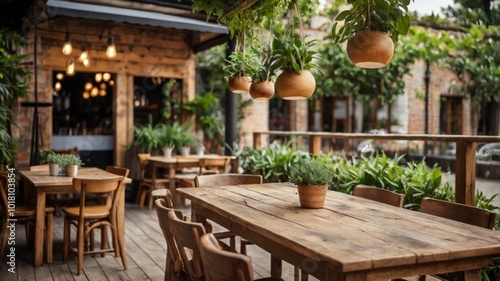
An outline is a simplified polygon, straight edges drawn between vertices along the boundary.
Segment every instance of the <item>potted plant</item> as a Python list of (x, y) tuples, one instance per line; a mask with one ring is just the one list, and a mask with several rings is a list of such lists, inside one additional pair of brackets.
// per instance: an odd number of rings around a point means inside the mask
[(273, 82), (275, 74), (276, 68), (272, 65), (275, 58), (275, 55), (270, 47), (263, 47), (260, 53), (261, 63), (255, 64), (251, 71), (251, 77), (252, 81), (249, 92), (252, 98), (258, 100), (271, 99), (274, 94), (275, 90), (275, 86)]
[(334, 176), (333, 171), (326, 167), (320, 159), (312, 158), (302, 158), (290, 168), (288, 175), (290, 182), (297, 184), (300, 206), (304, 208), (319, 208), (323, 207), (326, 194), (329, 185), (332, 181)]
[(66, 176), (73, 177), (77, 176), (79, 167), (84, 164), (83, 163), (78, 155), (70, 154), (62, 154), (62, 165), (64, 169)]
[(225, 76), (228, 81), (228, 88), (234, 93), (248, 93), (250, 88), (251, 82), (251, 78), (248, 74), (255, 66), (259, 64), (259, 60), (253, 53), (245, 52), (233, 52), (226, 61), (226, 65), (224, 67)]
[(162, 148), (165, 157), (172, 157), (172, 153), (175, 148), (176, 143), (178, 138), (182, 135), (183, 131), (182, 127), (178, 122), (174, 122), (172, 125), (164, 124), (159, 124), (154, 128), (157, 132), (158, 138), (158, 143), (159, 141), (158, 147)]
[(47, 162), (49, 165), (49, 174), (52, 176), (64, 175), (64, 170), (62, 165), (63, 163), (62, 154), (57, 154), (52, 151), (47, 156)]
[(134, 141), (132, 145), (137, 147), (141, 152), (145, 152), (150, 153), (153, 149), (160, 148), (160, 139), (158, 125), (153, 126), (152, 117), (150, 114), (148, 123), (144, 125), (139, 125), (134, 127), (134, 133), (135, 137)]
[[(291, 26), (285, 31), (282, 39), (275, 39), (273, 42), (273, 51), (275, 56), (272, 67), (283, 70), (278, 76), (276, 80), (275, 87), (277, 92), (283, 99), (292, 100), (300, 100), (309, 98), (314, 92), (316, 84), (315, 79), (310, 70), (315, 69), (320, 69), (314, 60), (319, 59), (317, 52), (312, 49), (315, 45), (315, 40), (306, 41), (306, 37), (304, 34), (304, 30), (297, 2), (295, 1), (291, 4), (290, 13), (290, 20)], [(296, 18), (299, 24), (298, 29), (298, 33), (294, 32), (294, 24)]]
[(181, 124), (179, 131), (180, 129), (180, 131), (175, 141), (175, 146), (177, 150), (182, 156), (186, 156), (189, 155), (190, 150), (191, 146), (193, 146), (196, 144), (195, 139), (188, 127), (186, 125), (182, 126)]
[[(336, 23), (332, 26), (332, 34), (336, 43), (341, 43), (348, 40), (346, 50), (350, 60), (355, 65), (364, 68), (379, 68), (385, 66), (391, 61), (394, 51), (394, 42), (397, 42), (399, 35), (403, 35), (408, 32), (410, 25), (410, 18), (408, 14), (408, 6), (411, 0), (349, 0), (348, 3), (352, 5), (350, 9), (339, 13), (335, 19)], [(343, 26), (337, 29), (338, 21), (344, 21)]]

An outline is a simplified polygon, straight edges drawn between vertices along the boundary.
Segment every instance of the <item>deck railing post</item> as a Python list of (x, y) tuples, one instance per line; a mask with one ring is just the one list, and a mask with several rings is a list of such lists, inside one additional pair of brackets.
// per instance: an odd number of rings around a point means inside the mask
[(259, 150), (262, 148), (262, 134), (258, 132), (254, 132), (253, 135), (253, 148)]
[(321, 143), (322, 137), (320, 136), (314, 135), (310, 135), (310, 139), (309, 148), (311, 154), (319, 154), (321, 151)]
[(474, 205), (475, 191), (476, 158), (476, 142), (464, 141), (456, 141), (456, 160), (455, 183), (455, 201), (459, 203), (470, 205)]

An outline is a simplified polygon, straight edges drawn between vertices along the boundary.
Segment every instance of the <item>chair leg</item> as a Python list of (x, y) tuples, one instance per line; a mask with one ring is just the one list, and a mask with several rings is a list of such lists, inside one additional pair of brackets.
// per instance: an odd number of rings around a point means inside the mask
[(70, 223), (68, 219), (66, 217), (64, 220), (64, 227), (63, 248), (63, 264), (66, 264), (69, 251), (70, 247)]
[(85, 232), (85, 226), (80, 224), (78, 224), (77, 237), (77, 245), (78, 265), (77, 263), (78, 268), (77, 275), (80, 275), (83, 267), (84, 248)]
[(46, 255), (47, 263), (49, 263), (49, 264), (53, 262), (53, 214), (54, 213), (50, 212), (46, 215), (46, 227), (45, 231), (46, 231), (45, 239), (46, 251)]

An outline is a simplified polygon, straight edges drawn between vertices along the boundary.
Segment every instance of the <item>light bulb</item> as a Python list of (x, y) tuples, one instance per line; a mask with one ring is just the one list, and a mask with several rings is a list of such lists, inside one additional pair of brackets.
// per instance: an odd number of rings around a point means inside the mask
[(87, 58), (82, 61), (82, 62), (85, 67), (89, 67), (90, 65), (90, 60), (91, 59)]
[(106, 52), (106, 56), (109, 58), (115, 58), (117, 54), (116, 52), (116, 48), (114, 42), (114, 37), (110, 35), (108, 38), (108, 44)]
[(105, 83), (101, 83), (99, 86), (101, 90), (106, 90), (107, 87)]
[(102, 77), (103, 81), (107, 82), (108, 81), (110, 80), (111, 76), (111, 74), (106, 72), (107, 73), (104, 73)]
[(62, 86), (60, 82), (56, 82), (56, 83), (54, 87), (56, 91), (60, 91), (62, 87)]
[(68, 76), (72, 76), (74, 75), (76, 71), (75, 70), (75, 64), (73, 60), (71, 58), (69, 61), (68, 59), (66, 70), (66, 75)]
[(99, 95), (102, 96), (106, 96), (107, 93), (106, 90), (99, 90)]
[(95, 76), (95, 81), (98, 83), (102, 81), (102, 74), (100, 73), (96, 73)]
[(94, 97), (98, 96), (99, 92), (99, 89), (97, 87), (93, 87), (90, 93), (91, 96)]
[(82, 62), (86, 59), (88, 59), (88, 52), (86, 47), (84, 46), (82, 49), (82, 51), (78, 59), (81, 63)]
[(69, 31), (66, 32), (65, 41), (62, 49), (62, 53), (65, 55), (70, 55), (72, 53), (73, 49), (71, 41), (71, 37), (69, 33)]
[(83, 99), (89, 99), (90, 95), (88, 91), (84, 91), (86, 92), (83, 92)]
[(57, 73), (56, 76), (57, 81), (58, 80), (62, 80), (64, 78), (64, 74), (62, 73)]
[(112, 80), (110, 80), (109, 83), (110, 86), (114, 86), (114, 81)]
[(91, 90), (93, 86), (91, 82), (87, 82), (84, 87), (84, 88), (86, 91), (90, 91)]

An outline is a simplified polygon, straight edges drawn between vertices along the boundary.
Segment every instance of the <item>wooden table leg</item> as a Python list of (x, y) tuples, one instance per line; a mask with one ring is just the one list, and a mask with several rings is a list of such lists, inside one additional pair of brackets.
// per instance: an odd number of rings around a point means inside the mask
[(41, 266), (43, 263), (43, 251), (45, 227), (45, 217), (46, 197), (46, 193), (42, 190), (38, 190), (37, 194), (36, 205), (36, 214), (35, 218), (36, 220), (35, 224), (34, 243), (34, 266)]

